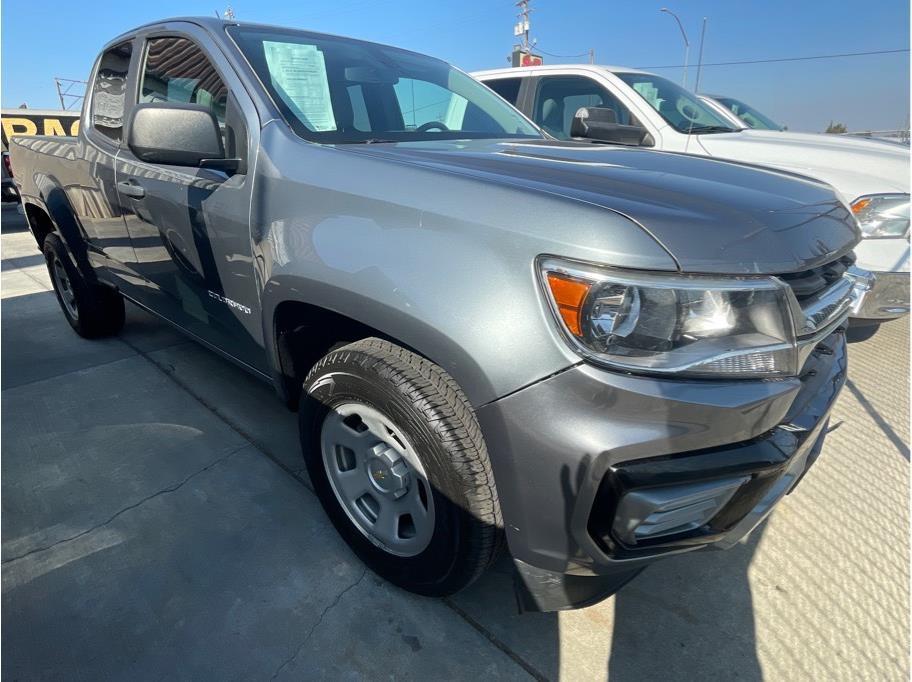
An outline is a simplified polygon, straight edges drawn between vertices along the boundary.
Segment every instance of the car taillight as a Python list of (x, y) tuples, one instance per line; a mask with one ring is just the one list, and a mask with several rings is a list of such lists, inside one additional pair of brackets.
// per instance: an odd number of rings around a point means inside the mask
[(3, 154), (3, 163), (9, 176), (13, 178), (13, 171), (11, 166), (10, 157), (8, 154)]

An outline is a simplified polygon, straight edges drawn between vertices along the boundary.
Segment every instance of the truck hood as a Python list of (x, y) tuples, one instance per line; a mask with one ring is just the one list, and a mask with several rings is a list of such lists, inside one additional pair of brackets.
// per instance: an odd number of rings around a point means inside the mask
[(901, 145), (873, 140), (855, 139), (837, 135), (751, 130), (745, 130), (730, 134), (699, 135), (699, 142), (705, 151), (713, 157), (769, 166), (803, 174), (822, 180), (833, 186), (850, 202), (863, 195), (882, 193), (909, 193), (909, 149)]
[(799, 271), (820, 265), (850, 250), (860, 237), (852, 214), (827, 185), (804, 177), (696, 156), (621, 147), (549, 141), (476, 140), (339, 146), (351, 152), (448, 173), (473, 177), (485, 183), (507, 184), (531, 192), (543, 192), (580, 201), (622, 214), (638, 224), (666, 249), (682, 271), (695, 273), (770, 274)]

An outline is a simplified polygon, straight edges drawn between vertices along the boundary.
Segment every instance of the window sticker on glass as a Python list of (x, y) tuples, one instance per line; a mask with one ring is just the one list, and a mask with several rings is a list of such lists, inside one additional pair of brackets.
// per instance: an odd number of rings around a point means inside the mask
[(638, 82), (633, 85), (633, 87), (653, 108), (658, 109), (659, 104), (658, 89), (653, 84), (646, 82)]
[(320, 132), (337, 130), (329, 92), (327, 75), (323, 53), (314, 46), (305, 44), (263, 41), (268, 69), (277, 93), (293, 111), (311, 130)]

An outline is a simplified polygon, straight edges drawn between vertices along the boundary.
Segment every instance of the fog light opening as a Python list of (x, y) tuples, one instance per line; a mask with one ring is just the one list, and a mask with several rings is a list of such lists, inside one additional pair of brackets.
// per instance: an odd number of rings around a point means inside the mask
[(613, 525), (614, 535), (627, 546), (633, 546), (646, 541), (678, 534), (698, 529), (706, 524), (723, 509), (740, 487), (751, 479), (747, 476), (735, 478), (631, 491), (623, 496), (618, 505)]

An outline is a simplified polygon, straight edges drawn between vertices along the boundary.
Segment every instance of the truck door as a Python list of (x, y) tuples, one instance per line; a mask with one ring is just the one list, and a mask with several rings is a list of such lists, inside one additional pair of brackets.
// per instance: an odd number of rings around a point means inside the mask
[(121, 205), (136, 256), (135, 270), (141, 279), (132, 290), (136, 299), (205, 341), (254, 369), (265, 370), (258, 288), (254, 269), (249, 221), (252, 179), (246, 174), (247, 128), (241, 102), (247, 97), (228, 64), (217, 70), (211, 58), (190, 35), (147, 35), (142, 58), (138, 64), (136, 93), (140, 103), (189, 103), (207, 106), (221, 125), (227, 156), (242, 158), (239, 172), (229, 174), (220, 170), (148, 163), (138, 159), (127, 147), (117, 159), (117, 186)]

